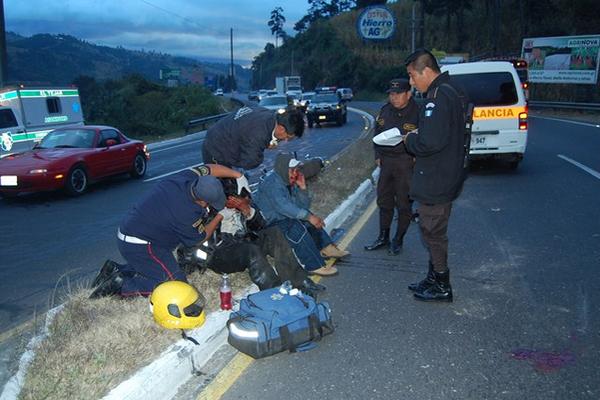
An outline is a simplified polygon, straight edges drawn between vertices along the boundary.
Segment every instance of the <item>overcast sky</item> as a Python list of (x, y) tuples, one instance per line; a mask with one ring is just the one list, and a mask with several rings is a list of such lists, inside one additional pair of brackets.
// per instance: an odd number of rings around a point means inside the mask
[(267, 23), (274, 8), (280, 6), (286, 19), (284, 30), (289, 34), (294, 34), (293, 25), (307, 12), (308, 2), (304, 0), (93, 0), (4, 0), (6, 29), (28, 37), (37, 33), (68, 34), (95, 44), (139, 50), (143, 49), (203, 59), (229, 59), (229, 39), (230, 27), (234, 30), (234, 58), (239, 62), (246, 65), (263, 50), (267, 42), (275, 42)]

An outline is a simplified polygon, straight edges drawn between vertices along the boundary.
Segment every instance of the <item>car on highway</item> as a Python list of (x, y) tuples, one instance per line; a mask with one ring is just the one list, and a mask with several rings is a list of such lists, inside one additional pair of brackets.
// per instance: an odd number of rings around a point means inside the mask
[(306, 111), (307, 123), (309, 128), (312, 128), (315, 123), (318, 127), (323, 123), (335, 122), (339, 127), (347, 122), (347, 108), (344, 100), (340, 100), (334, 89), (332, 90), (325, 90), (317, 91), (308, 104)]
[(284, 95), (272, 95), (264, 98), (259, 101), (259, 106), (269, 109), (274, 110), (284, 109), (288, 106), (289, 102), (288, 96)]
[(140, 178), (145, 175), (150, 154), (142, 141), (130, 139), (114, 127), (97, 125), (99, 126), (75, 126), (62, 128), (51, 131), (37, 144), (31, 150), (14, 154), (0, 159), (0, 194), (4, 197), (11, 197), (22, 193), (26, 193), (64, 189), (67, 194), (74, 196), (82, 195), (88, 188), (90, 183), (112, 175), (128, 173), (135, 178)]
[(351, 101), (353, 98), (353, 93), (352, 89), (348, 88), (338, 88), (336, 91), (336, 92), (338, 96), (341, 100)]
[(220, 88), (216, 90), (214, 94), (217, 96), (223, 96), (224, 94), (223, 89)]
[(258, 101), (259, 99), (259, 92), (257, 91), (250, 91), (247, 97), (249, 101)]

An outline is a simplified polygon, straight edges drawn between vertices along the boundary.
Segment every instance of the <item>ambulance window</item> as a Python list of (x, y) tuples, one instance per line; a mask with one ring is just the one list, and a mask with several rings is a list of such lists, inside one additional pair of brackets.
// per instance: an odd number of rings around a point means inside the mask
[(60, 99), (56, 97), (51, 97), (46, 99), (47, 107), (49, 115), (50, 114), (56, 114), (61, 113), (61, 108)]
[(469, 74), (451, 75), (450, 80), (465, 90), (470, 100), (476, 106), (494, 106), (511, 105), (517, 103), (518, 99), (517, 90), (512, 74), (508, 72), (495, 72), (491, 73), (479, 73)]
[(5, 128), (14, 127), (18, 125), (18, 124), (14, 115), (13, 111), (10, 109), (3, 109), (1, 110), (0, 111), (0, 127), (1, 129)]

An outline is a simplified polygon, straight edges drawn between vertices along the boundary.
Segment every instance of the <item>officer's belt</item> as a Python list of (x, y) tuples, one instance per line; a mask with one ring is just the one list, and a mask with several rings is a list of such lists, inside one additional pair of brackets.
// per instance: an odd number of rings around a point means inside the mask
[(127, 243), (136, 244), (149, 244), (149, 242), (145, 240), (132, 236), (128, 236), (121, 233), (120, 229), (118, 229), (117, 235), (118, 239), (119, 239)]

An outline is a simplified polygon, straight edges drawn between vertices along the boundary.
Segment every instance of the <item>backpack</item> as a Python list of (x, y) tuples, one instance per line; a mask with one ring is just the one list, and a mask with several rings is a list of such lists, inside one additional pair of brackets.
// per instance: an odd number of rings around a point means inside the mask
[(463, 143), (464, 151), (463, 170), (464, 180), (467, 177), (470, 164), (470, 159), (469, 155), (470, 151), (471, 136), (473, 120), (473, 116), (474, 104), (468, 100), (467, 96), (462, 92), (457, 91), (454, 87), (444, 82), (441, 86), (446, 88), (460, 99), (461, 103), (464, 125), (464, 132)]
[(240, 302), (239, 311), (232, 313), (227, 323), (229, 344), (238, 350), (256, 359), (266, 357), (286, 350), (290, 352), (303, 351), (317, 347), (315, 342), (334, 331), (334, 327), (331, 319), (330, 308), (327, 302), (316, 302), (312, 297), (285, 285), (251, 294)]

